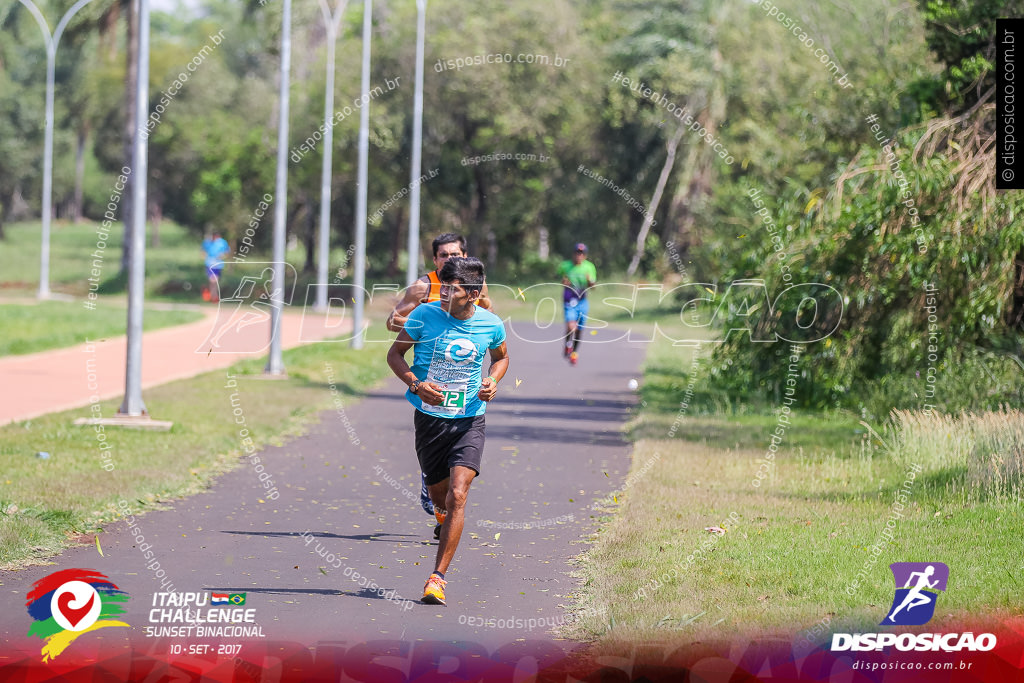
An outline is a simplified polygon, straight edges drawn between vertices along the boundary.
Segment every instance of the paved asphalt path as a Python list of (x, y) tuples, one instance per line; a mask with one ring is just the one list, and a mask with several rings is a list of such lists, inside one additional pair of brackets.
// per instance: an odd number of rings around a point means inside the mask
[[(403, 399), (401, 382), (391, 377), (356, 401), (326, 412), (308, 434), (259, 453), (282, 493), (276, 502), (260, 498), (257, 475), (248, 463), (219, 479), (211, 490), (136, 519), (175, 591), (244, 592), (266, 639), (298, 642), (392, 640), (472, 641), (491, 649), (521, 639), (553, 639), (549, 626), (522, 627), (528, 619), (563, 620), (575, 586), (569, 559), (587, 549), (580, 541), (596, 528), (590, 505), (621, 486), (629, 467), (629, 447), (619, 431), (636, 399), (626, 383), (638, 375), (645, 345), (602, 341), (619, 335), (606, 330), (585, 339), (576, 368), (561, 357), (559, 342), (527, 342), (558, 334), (519, 323), (509, 337), (510, 369), (487, 413), (487, 443), (480, 476), (470, 490), (465, 531), (448, 576), (447, 608), (418, 603), (435, 557), (433, 522), (418, 505), (419, 473), (413, 449), (413, 408)], [(101, 536), (103, 557), (92, 544), (67, 551), (50, 566), (0, 574), (0, 666), (18, 651), (38, 659), (41, 640), (25, 637), (30, 622), (25, 610), (25, 596), (33, 582), (58, 569), (77, 567), (99, 570), (131, 595), (125, 619), (133, 629), (109, 628), (85, 635), (59, 659), (65, 659), (85, 639), (115, 650), (129, 641), (135, 648), (156, 652), (169, 643), (253, 643), (259, 638), (154, 638), (144, 635), (155, 594), (164, 590), (122, 521)], [(354, 580), (355, 572), (396, 595), (396, 600), (386, 600)], [(501, 622), (523, 619), (519, 627), (479, 626), (477, 619)], [(245, 408), (245, 385), (254, 380), (239, 380), (240, 401)]]

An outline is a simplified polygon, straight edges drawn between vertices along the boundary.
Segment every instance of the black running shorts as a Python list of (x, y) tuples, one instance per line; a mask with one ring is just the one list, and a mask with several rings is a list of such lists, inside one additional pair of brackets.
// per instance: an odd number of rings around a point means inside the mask
[(432, 416), (416, 409), (414, 420), (416, 452), (422, 472), (426, 475), (426, 485), (436, 484), (449, 477), (451, 468), (460, 465), (473, 469), (479, 475), (485, 439), (485, 415), (456, 418), (447, 418)]

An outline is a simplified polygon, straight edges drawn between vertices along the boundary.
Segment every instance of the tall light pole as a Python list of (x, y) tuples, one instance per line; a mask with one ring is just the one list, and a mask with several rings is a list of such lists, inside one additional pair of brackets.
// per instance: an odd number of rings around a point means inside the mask
[(364, 16), (362, 38), (363, 44), (362, 55), (361, 94), (357, 199), (356, 234), (354, 262), (354, 296), (352, 349), (361, 349), (363, 345), (363, 322), (366, 256), (367, 184), (369, 105), (370, 97), (369, 92), (372, 16), (372, 0), (364, 0)]
[(52, 202), (52, 182), (55, 70), (55, 59), (59, 41), (69, 21), (78, 11), (92, 0), (78, 0), (59, 21), (55, 30), (51, 36), (48, 24), (42, 13), (32, 0), (19, 0), (31, 12), (43, 34), (47, 55), (45, 103), (44, 153), (42, 212), (42, 233), (40, 275), (38, 298), (45, 299), (50, 296), (49, 281), (50, 241)]
[(326, 0), (320, 0), (320, 6), (327, 33), (327, 57), (324, 114), (324, 128), (321, 182), (321, 191), (318, 278), (318, 285), (315, 310), (323, 311), (327, 309), (327, 287), (329, 252), (329, 238), (333, 143), (333, 113), (336, 42), (342, 16), (347, 6), (348, 0), (340, 0), (336, 10), (332, 13)]
[(415, 79), (413, 135), (411, 167), (410, 219), (408, 241), (408, 261), (406, 277), (406, 287), (411, 286), (419, 276), (420, 258), (419, 236), (420, 220), (420, 187), (422, 140), (424, 56), (426, 0), (417, 0), (417, 34)]
[(130, 236), (131, 246), (128, 275), (127, 349), (126, 358), (126, 383), (124, 400), (119, 410), (120, 415), (131, 417), (142, 417), (146, 412), (141, 393), (143, 317), (145, 274), (145, 247), (148, 165), (148, 134), (144, 134), (146, 120), (148, 115), (149, 47), (150, 28), (149, 0), (138, 0), (138, 35), (137, 74), (133, 137), (132, 186), (132, 223)]
[(284, 290), (284, 270), (286, 227), (288, 146), (289, 125), (291, 0), (283, 0), (279, 100), (279, 119), (273, 242), (270, 351), (265, 373), (271, 375), (284, 375), (281, 329)]

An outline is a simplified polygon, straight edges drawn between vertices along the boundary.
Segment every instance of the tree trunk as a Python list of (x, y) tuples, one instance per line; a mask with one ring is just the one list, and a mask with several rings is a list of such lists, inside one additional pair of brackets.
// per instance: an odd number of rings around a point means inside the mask
[[(396, 214), (391, 233), (391, 255), (387, 269), (387, 275), (393, 282), (399, 275), (399, 259), (403, 244), (403, 232), (402, 227), (406, 220), (404, 213), (404, 207), (399, 206)], [(418, 252), (409, 255), (409, 258), (415, 260), (418, 254)]]
[[(691, 250), (692, 246), (700, 243), (700, 235), (696, 229), (697, 207), (707, 197), (711, 195), (715, 169), (714, 164), (714, 155), (709, 147), (701, 141), (691, 146), (682, 174), (677, 185), (670, 209), (670, 215), (680, 217), (674, 220), (675, 226), (673, 241), (681, 254)], [(701, 121), (708, 132), (714, 136), (717, 132), (719, 123), (725, 119), (727, 101), (722, 84), (722, 77), (717, 77), (714, 82), (709, 98), (708, 104)], [(711, 54), (715, 74), (721, 74), (723, 59), (716, 47)]]
[(305, 228), (303, 239), (306, 254), (303, 269), (303, 274), (316, 273), (316, 262), (315, 258), (316, 246), (316, 229), (314, 215), (319, 213), (313, 211), (313, 206), (306, 195), (303, 196), (306, 207)]
[(162, 220), (162, 206), (160, 202), (155, 199), (152, 195), (149, 195), (148, 206), (148, 212), (151, 230), (150, 235), (150, 247), (160, 247), (160, 238), (159, 231)]
[(84, 161), (86, 147), (88, 136), (88, 123), (83, 123), (82, 127), (78, 130), (77, 137), (75, 169), (75, 180), (73, 200), (71, 210), (73, 222), (77, 224), (81, 222), (83, 210)]
[(1011, 305), (1007, 308), (1006, 321), (1011, 328), (1015, 328), (1019, 330), (1024, 330), (1024, 249), (1020, 249), (1015, 257), (1014, 262), (1014, 273), (1013, 284), (1011, 294)]
[(679, 251), (688, 250), (695, 240), (692, 230), (695, 220), (695, 215), (690, 204), (697, 199), (693, 189), (693, 183), (700, 157), (701, 148), (696, 145), (690, 145), (676, 185), (676, 191), (671, 201), (669, 209), (669, 218), (674, 226), (672, 241)]
[(644, 254), (646, 239), (652, 224), (673, 166), (677, 149), (685, 128), (679, 124), (675, 133), (668, 143), (667, 147), (668, 153), (649, 206), (638, 234), (634, 255), (626, 273), (630, 277), (634, 276), (639, 266), (640, 261)]
[[(138, 53), (137, 0), (128, 0), (126, 16), (127, 30), (126, 39), (125, 116), (123, 132), (124, 142), (125, 166), (131, 167), (133, 160), (133, 149), (134, 121), (136, 102), (136, 84), (138, 79), (137, 58)], [(121, 208), (124, 219), (124, 233), (120, 268), (122, 273), (126, 273), (130, 259), (133, 186), (138, 179), (134, 167), (121, 198)]]
[(486, 235), (487, 243), (487, 268), (493, 268), (498, 260), (498, 242), (492, 226), (488, 226)]
[[(473, 174), (476, 192), (472, 202), (474, 210), (474, 218), (471, 233), (472, 242), (469, 246), (470, 255), (478, 257), (481, 251), (481, 243), (486, 239), (488, 243), (488, 253), (491, 254), (490, 241), (493, 237), (491, 227), (486, 224), (487, 208), (488, 210), (486, 180), (480, 165), (475, 165)], [(488, 257), (486, 266), (494, 265)]]

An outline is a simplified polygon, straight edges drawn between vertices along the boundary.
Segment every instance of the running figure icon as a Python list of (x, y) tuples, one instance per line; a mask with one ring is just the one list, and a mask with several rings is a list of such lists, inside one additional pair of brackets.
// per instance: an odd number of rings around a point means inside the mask
[[(915, 607), (930, 604), (934, 601), (934, 594), (922, 592), (924, 588), (935, 589), (940, 582), (938, 578), (933, 582), (928, 580), (935, 574), (935, 566), (930, 564), (921, 572), (912, 572), (903, 588), (910, 589), (901, 603), (887, 617), (889, 621), (895, 623), (895, 618), (898, 613), (905, 608), (908, 612)], [(915, 586), (910, 585), (914, 581), (917, 576)]]

